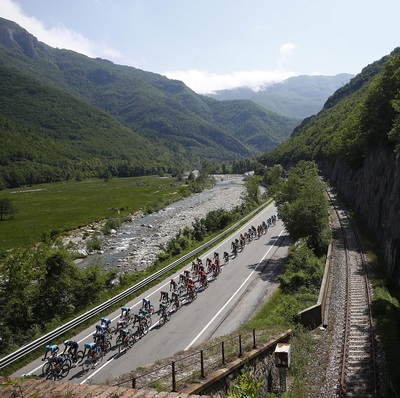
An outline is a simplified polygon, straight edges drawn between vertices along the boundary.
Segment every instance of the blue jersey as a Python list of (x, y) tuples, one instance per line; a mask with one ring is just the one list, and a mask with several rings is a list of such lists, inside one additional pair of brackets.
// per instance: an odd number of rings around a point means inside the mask
[(52, 353), (56, 353), (59, 349), (60, 348), (56, 345), (46, 345), (45, 348), (46, 352), (51, 351)]

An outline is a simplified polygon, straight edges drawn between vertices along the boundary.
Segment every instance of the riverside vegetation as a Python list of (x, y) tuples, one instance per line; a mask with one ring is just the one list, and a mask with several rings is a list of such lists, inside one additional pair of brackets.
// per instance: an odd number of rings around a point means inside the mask
[[(21, 246), (12, 250), (2, 252), (0, 259), (1, 292), (0, 301), (2, 313), (0, 354), (4, 355), (70, 319), (123, 290), (203, 243), (205, 239), (215, 236), (218, 232), (237, 221), (259, 204), (260, 197), (254, 194), (254, 185), (259, 183), (251, 179), (246, 183), (249, 193), (244, 203), (231, 211), (211, 211), (205, 218), (196, 219), (192, 228), (186, 228), (178, 233), (166, 246), (153, 265), (143, 271), (130, 274), (119, 275), (117, 270), (105, 272), (95, 265), (80, 270), (74, 262), (70, 252), (61, 245), (61, 233), (69, 217), (65, 215), (64, 223), (57, 224), (57, 230), (41, 234), (42, 238), (30, 246)], [(198, 191), (213, 183), (205, 172), (201, 172), (198, 178), (184, 185), (171, 178), (136, 178), (125, 181), (93, 182), (78, 188), (77, 183), (58, 186), (47, 186), (51, 197), (51, 187), (56, 190), (51, 200), (42, 202), (42, 206), (46, 207), (56, 199), (67, 205), (69, 195), (75, 196), (75, 206), (64, 207), (64, 211), (72, 213), (80, 208), (79, 213), (87, 217), (85, 210), (93, 217), (92, 210), (97, 209), (97, 217), (104, 215), (105, 207), (99, 207), (92, 204), (88, 197), (97, 196), (114, 200), (113, 207), (121, 212), (119, 216), (114, 216), (112, 220), (122, 219), (140, 203), (131, 200), (135, 191), (141, 194), (141, 206), (151, 211), (155, 210), (155, 203), (159, 206), (167, 204), (171, 200), (171, 193), (180, 188), (180, 195), (187, 194), (191, 189)], [(1, 222), (11, 230), (16, 219)], [(51, 212), (43, 212), (41, 216), (54, 221)], [(158, 196), (162, 201), (154, 202), (155, 198), (153, 193), (161, 190)], [(19, 316), (15, 317), (15, 308), (18, 308)], [(7, 369), (2, 371), (9, 374), (13, 369)], [(180, 196), (172, 195), (173, 200), (177, 200)], [(60, 198), (67, 197), (64, 203)], [(135, 183), (140, 187), (132, 188)], [(30, 201), (27, 195), (27, 206)], [(78, 189), (81, 195), (76, 195)], [(39, 208), (39, 202), (34, 208)]]

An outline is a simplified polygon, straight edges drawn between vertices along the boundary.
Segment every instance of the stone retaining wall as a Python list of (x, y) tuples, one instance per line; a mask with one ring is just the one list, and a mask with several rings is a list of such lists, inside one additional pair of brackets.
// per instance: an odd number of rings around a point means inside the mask
[(255, 382), (262, 382), (258, 395), (259, 397), (263, 397), (269, 392), (279, 392), (281, 387), (281, 382), (279, 369), (275, 365), (274, 351), (278, 342), (288, 342), (290, 338), (292, 331), (288, 330), (269, 342), (258, 347), (247, 354), (242, 358), (236, 360), (230, 363), (224, 368), (218, 370), (208, 376), (200, 383), (189, 386), (181, 391), (186, 394), (207, 394), (216, 397), (225, 397), (230, 383), (237, 378), (240, 373), (244, 371), (248, 371)]

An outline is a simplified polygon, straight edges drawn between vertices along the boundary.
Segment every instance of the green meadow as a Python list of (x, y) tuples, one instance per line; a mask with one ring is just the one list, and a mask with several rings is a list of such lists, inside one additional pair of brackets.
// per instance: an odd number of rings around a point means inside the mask
[(115, 178), (108, 181), (97, 179), (50, 184), (45, 184), (28, 187), (0, 191), (0, 198), (11, 198), (14, 206), (17, 211), (14, 217), (0, 222), (0, 250), (8, 250), (33, 244), (47, 236), (61, 233), (103, 218), (121, 217), (129, 213), (134, 213), (141, 209), (146, 212), (156, 210), (183, 197), (187, 192), (175, 178), (151, 176), (147, 177)]

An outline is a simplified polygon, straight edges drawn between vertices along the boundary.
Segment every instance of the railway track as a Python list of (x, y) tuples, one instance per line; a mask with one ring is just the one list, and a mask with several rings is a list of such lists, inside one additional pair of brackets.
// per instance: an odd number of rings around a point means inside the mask
[(375, 337), (371, 311), (371, 293), (368, 279), (367, 264), (362, 243), (356, 227), (351, 219), (333, 194), (327, 191), (329, 197), (338, 219), (342, 238), (341, 244), (345, 254), (345, 277), (343, 317), (343, 324), (342, 349), (340, 363), (340, 374), (337, 391), (339, 397), (369, 397), (378, 398), (378, 393), (376, 359)]

